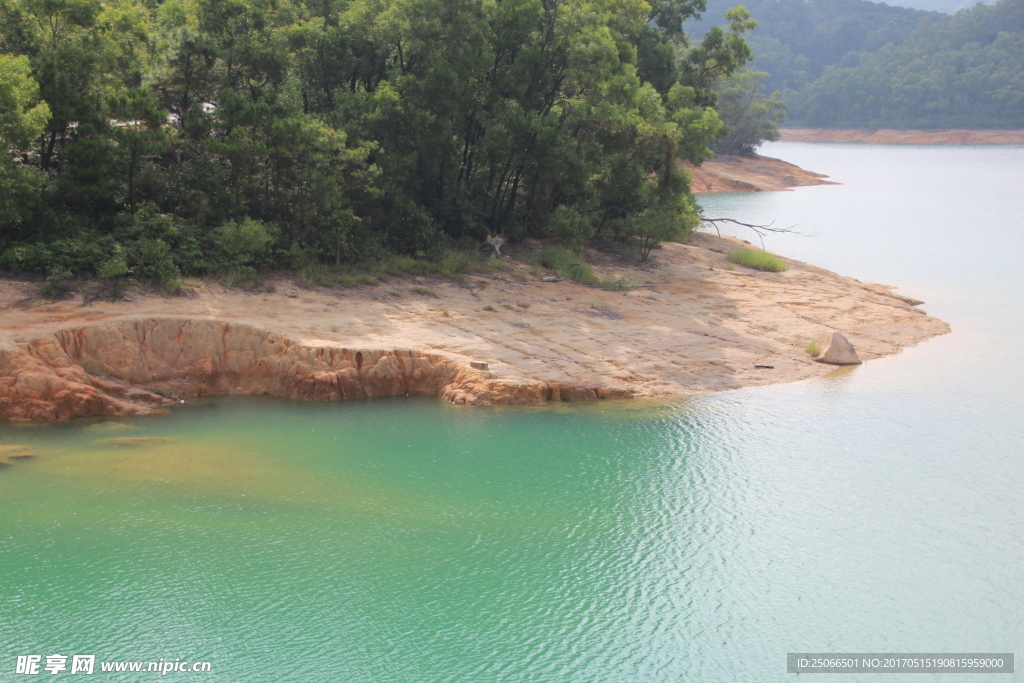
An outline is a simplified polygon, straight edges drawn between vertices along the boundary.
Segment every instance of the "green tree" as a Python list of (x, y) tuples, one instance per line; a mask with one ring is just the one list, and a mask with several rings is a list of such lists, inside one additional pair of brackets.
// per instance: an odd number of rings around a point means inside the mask
[(717, 109), (722, 120), (729, 128), (728, 133), (718, 139), (713, 145), (714, 152), (730, 154), (751, 154), (766, 140), (774, 141), (780, 138), (778, 125), (785, 120), (786, 107), (777, 91), (770, 97), (764, 97), (762, 82), (767, 74), (743, 68), (717, 85), (719, 97)]
[(31, 76), (28, 57), (22, 56), (0, 55), (0, 144), (3, 148), (0, 157), (0, 225), (5, 231), (20, 232), (30, 211), (36, 209), (43, 178), (30, 164), (28, 154), (34, 141), (42, 132), (50, 115), (49, 108), (45, 102), (40, 102), (37, 84)]
[(136, 190), (141, 164), (149, 157), (167, 149), (171, 143), (166, 129), (167, 113), (159, 108), (157, 102), (148, 89), (130, 89), (122, 94), (111, 97), (108, 108), (113, 120), (111, 136), (118, 148), (125, 188), (124, 193), (124, 203), (133, 215), (136, 205)]

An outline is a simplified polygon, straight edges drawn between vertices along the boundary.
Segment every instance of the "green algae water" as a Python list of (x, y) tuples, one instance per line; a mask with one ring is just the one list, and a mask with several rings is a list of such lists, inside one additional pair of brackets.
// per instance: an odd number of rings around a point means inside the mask
[[(466, 681), (786, 681), (786, 652), (1024, 652), (1024, 426), (1024, 374), (1017, 350), (1024, 327), (1024, 147), (902, 147), (779, 143), (765, 150), (844, 183), (785, 193), (703, 197), (708, 214), (796, 226), (814, 237), (772, 236), (767, 248), (867, 280), (901, 284), (901, 293), (927, 300), (924, 310), (952, 323), (953, 333), (893, 356), (816, 380), (685, 399), (506, 408), (458, 408), (433, 399), (393, 399), (320, 405), (264, 398), (191, 401), (163, 416), (34, 426), (0, 425), (0, 442), (35, 456), (0, 470), (0, 681), (33, 680), (14, 673), (17, 655), (90, 654), (102, 661), (209, 661), (210, 673), (94, 673), (98, 681), (199, 680), (231, 682)], [(1018, 680), (1014, 677), (921, 675), (911, 680)], [(870, 675), (846, 675), (844, 681), (882, 680)]]

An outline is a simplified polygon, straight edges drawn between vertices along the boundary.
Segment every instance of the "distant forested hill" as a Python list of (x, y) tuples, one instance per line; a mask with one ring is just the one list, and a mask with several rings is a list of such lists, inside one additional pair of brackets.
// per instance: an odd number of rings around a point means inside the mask
[[(977, 4), (977, 0), (900, 0), (887, 3), (888, 4), (928, 11), (937, 11), (951, 14), (964, 9), (968, 9)], [(981, 4), (994, 4), (990, 0)]]
[[(979, 5), (951, 16), (859, 0), (755, 0), (745, 4), (760, 24), (749, 40), (756, 55), (751, 67), (772, 74), (764, 83), (768, 92), (779, 90), (788, 107), (788, 121), (792, 124), (832, 127), (961, 127), (992, 128), (1024, 126), (1024, 0), (1004, 0), (993, 6)], [(731, 0), (710, 0), (706, 17), (719, 16)]]

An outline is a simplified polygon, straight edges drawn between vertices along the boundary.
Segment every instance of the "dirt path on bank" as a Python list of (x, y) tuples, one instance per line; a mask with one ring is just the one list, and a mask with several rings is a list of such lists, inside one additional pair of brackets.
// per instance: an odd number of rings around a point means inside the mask
[[(245, 385), (233, 378), (214, 384), (182, 384), (194, 393), (270, 393), (328, 399), (348, 397), (338, 378), (317, 369), (326, 348), (355, 359), (371, 353), (381, 378), (387, 359), (428, 354), (434, 367), (445, 366), (445, 378), (415, 384), (417, 393), (435, 393), (466, 403), (520, 403), (552, 398), (684, 395), (805, 379), (836, 370), (810, 360), (803, 347), (827, 327), (847, 334), (864, 361), (894, 353), (949, 330), (947, 323), (931, 318), (881, 285), (860, 282), (790, 259), (788, 272), (766, 273), (737, 266), (729, 271), (724, 252), (743, 244), (738, 240), (699, 233), (690, 245), (670, 244), (655, 252), (650, 267), (640, 268), (608, 255), (596, 268), (606, 277), (626, 277), (644, 286), (625, 292), (602, 291), (568, 282), (545, 283), (525, 268), (497, 275), (468, 275), (462, 283), (415, 278), (350, 289), (302, 289), (288, 280), (276, 280), (274, 293), (247, 294), (207, 282), (193, 298), (132, 294), (129, 301), (84, 303), (80, 298), (54, 303), (36, 297), (37, 284), (6, 280), (0, 284), (0, 409), (38, 400), (41, 411), (83, 382), (80, 365), (104, 361), (110, 375), (98, 390), (118, 393), (120, 403), (90, 403), (38, 415), (92, 414), (136, 412), (129, 384), (155, 380), (160, 362), (211, 377), (228, 372), (241, 353), (250, 367), (286, 367), (261, 362), (268, 338), (234, 352), (226, 332), (217, 332), (216, 351), (194, 351), (180, 337), (166, 339), (144, 329), (129, 349), (126, 322), (172, 318), (243, 325), (270, 333), (276, 354), (290, 353), (297, 358), (285, 371), (310, 391), (266, 389), (280, 384)], [(354, 382), (369, 382), (367, 368), (356, 362)], [(83, 336), (82, 329), (102, 328), (98, 343)], [(410, 391), (406, 374), (388, 392)], [(442, 389), (458, 371), (458, 392)], [(121, 353), (138, 355), (129, 365), (118, 365)], [(120, 376), (126, 381), (122, 390), (107, 385)], [(473, 361), (489, 363), (486, 371), (470, 368)], [(114, 357), (104, 360), (104, 346)]]

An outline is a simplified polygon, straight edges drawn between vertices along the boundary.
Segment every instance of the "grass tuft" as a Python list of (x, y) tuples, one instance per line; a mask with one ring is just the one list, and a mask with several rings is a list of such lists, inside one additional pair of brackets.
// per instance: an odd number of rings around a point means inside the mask
[(540, 256), (541, 265), (568, 279), (583, 285), (595, 287), (611, 291), (624, 291), (632, 288), (632, 283), (622, 277), (614, 281), (602, 279), (595, 274), (590, 266), (585, 263), (575, 254), (567, 250), (553, 247), (543, 251)]
[(441, 253), (437, 259), (433, 260), (420, 259), (407, 256), (394, 256), (377, 264), (376, 271), (379, 279), (386, 279), (386, 276), (422, 276), (433, 275), (457, 281), (462, 280), (462, 273), (473, 269), (477, 264), (478, 260), (471, 252), (449, 249)]
[(570, 280), (589, 286), (595, 286), (599, 284), (600, 280), (589, 266), (581, 261), (578, 256), (567, 250), (553, 247), (543, 251), (541, 255), (541, 262), (544, 266)]
[(252, 267), (243, 265), (238, 267), (223, 274), (221, 278), (221, 283), (226, 287), (248, 291), (258, 291), (264, 289), (264, 280), (256, 270)]
[(731, 250), (726, 257), (730, 262), (745, 266), (762, 271), (775, 272), (779, 272), (787, 270), (788, 266), (772, 254), (763, 251), (743, 248)]
[(805, 346), (805, 350), (811, 357), (819, 355), (820, 351), (820, 347), (816, 341), (812, 341)]
[(438, 298), (437, 294), (431, 290), (425, 287), (413, 287), (412, 292), (419, 295), (431, 297)]

